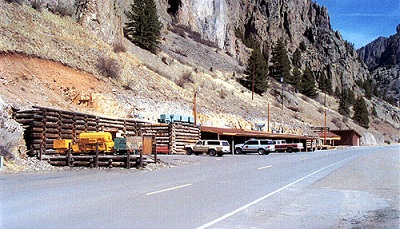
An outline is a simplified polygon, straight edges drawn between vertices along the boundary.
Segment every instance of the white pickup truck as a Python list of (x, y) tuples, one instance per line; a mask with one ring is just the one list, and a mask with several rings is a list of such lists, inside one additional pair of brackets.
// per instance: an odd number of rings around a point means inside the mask
[(295, 151), (300, 151), (304, 149), (303, 143), (288, 143), (284, 140), (274, 140), (275, 148), (276, 151), (282, 151), (286, 152), (291, 153)]

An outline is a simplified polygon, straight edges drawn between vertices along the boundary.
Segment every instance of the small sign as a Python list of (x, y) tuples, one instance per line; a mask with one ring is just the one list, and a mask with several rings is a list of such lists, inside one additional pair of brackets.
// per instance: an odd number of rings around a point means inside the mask
[(127, 149), (132, 150), (139, 150), (141, 149), (143, 144), (141, 136), (127, 136), (126, 139), (126, 143)]

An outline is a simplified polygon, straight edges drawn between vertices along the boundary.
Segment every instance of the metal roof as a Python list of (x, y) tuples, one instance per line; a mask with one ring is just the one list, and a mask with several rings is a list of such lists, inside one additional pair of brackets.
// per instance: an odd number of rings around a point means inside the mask
[(262, 131), (246, 130), (241, 129), (223, 128), (219, 127), (201, 126), (200, 129), (203, 132), (215, 133), (220, 135), (235, 136), (253, 137), (266, 138), (284, 138), (282, 139), (289, 138), (290, 138), (312, 140), (318, 138), (315, 136), (293, 135), (287, 134), (283, 134), (266, 132)]

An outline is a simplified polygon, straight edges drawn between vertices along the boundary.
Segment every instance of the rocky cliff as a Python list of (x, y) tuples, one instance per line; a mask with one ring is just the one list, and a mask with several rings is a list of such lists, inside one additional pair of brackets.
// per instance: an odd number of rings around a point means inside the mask
[(174, 4), (174, 11), (170, 13), (173, 23), (189, 27), (193, 30), (200, 33), (202, 37), (215, 42), (217, 46), (239, 59), (243, 59), (240, 47), (241, 43), (235, 35), (235, 30), (240, 31), (247, 37), (252, 37), (260, 41), (265, 52), (270, 54), (273, 46), (283, 37), (290, 56), (294, 53), (301, 43), (305, 44), (306, 48), (302, 53), (302, 69), (310, 66), (317, 76), (325, 76), (331, 79), (333, 88), (350, 87), (355, 88), (354, 80), (368, 78), (369, 74), (364, 64), (358, 61), (356, 52), (352, 45), (342, 39), (340, 33), (332, 30), (327, 9), (309, 0), (298, 0), (294, 1), (282, 0), (267, 1), (257, 0), (184, 0), (180, 1), (167, 1)]
[(361, 48), (357, 51), (360, 57), (367, 65), (371, 72), (373, 79), (378, 86), (381, 93), (387, 96), (392, 96), (397, 102), (400, 98), (400, 23), (396, 29), (396, 33), (388, 38), (380, 37), (364, 47)]
[[(213, 42), (217, 47), (233, 56), (242, 63), (247, 63), (248, 53), (240, 39), (235, 36), (235, 32), (240, 31), (246, 37), (252, 37), (260, 42), (265, 53), (270, 54), (274, 45), (282, 38), (285, 42), (288, 53), (291, 57), (296, 49), (303, 45), (301, 56), (301, 70), (310, 67), (315, 73), (317, 82), (322, 76), (331, 79), (333, 90), (345, 87), (354, 88), (357, 95), (362, 93), (355, 84), (356, 80), (369, 78), (369, 73), (365, 65), (359, 61), (356, 51), (351, 44), (343, 40), (339, 32), (332, 30), (327, 9), (310, 0), (275, 0), (271, 1), (257, 0), (156, 0), (160, 19), (164, 26), (165, 31), (172, 25), (183, 26), (199, 34), (201, 38)], [(123, 12), (129, 9), (130, 2), (118, 0), (72, 0), (61, 3), (71, 8), (73, 15), (82, 25), (95, 33), (105, 41), (111, 44), (120, 42), (123, 38), (122, 30), (123, 24), (126, 20)], [(47, 4), (61, 4), (53, 1), (46, 0)]]

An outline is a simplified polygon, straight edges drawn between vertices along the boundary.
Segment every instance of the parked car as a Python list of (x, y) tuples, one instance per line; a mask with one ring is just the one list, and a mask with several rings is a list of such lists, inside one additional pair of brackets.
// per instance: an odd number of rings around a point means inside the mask
[(276, 151), (282, 151), (292, 153), (294, 151), (300, 151), (304, 149), (303, 143), (288, 143), (284, 140), (274, 140), (273, 143), (274, 141)]
[(257, 153), (260, 155), (264, 155), (265, 154), (267, 155), (272, 152), (275, 152), (275, 146), (272, 140), (270, 139), (251, 139), (249, 140), (248, 140), (242, 144), (236, 144), (235, 147), (235, 152), (236, 154)]
[(187, 155), (191, 155), (192, 153), (196, 155), (203, 154), (201, 153), (206, 153), (210, 155), (210, 156), (214, 156), (216, 155), (221, 156), (224, 154), (230, 153), (230, 145), (228, 141), (224, 140), (200, 140), (194, 144), (186, 145), (185, 148)]

